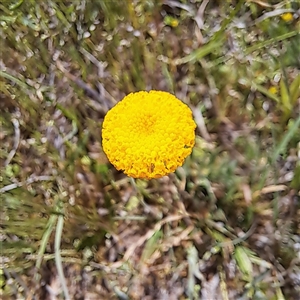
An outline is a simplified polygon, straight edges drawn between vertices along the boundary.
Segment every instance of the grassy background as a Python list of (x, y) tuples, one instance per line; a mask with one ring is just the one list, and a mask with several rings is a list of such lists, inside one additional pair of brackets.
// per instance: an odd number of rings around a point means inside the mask
[[(0, 5), (1, 58), (0, 63), (0, 138), (1, 256), (0, 291), (2, 299), (211, 299), (298, 299), (300, 291), (300, 192), (300, 100), (300, 60), (299, 51), (300, 7), (298, 1), (171, 1), (167, 0), (103, 1), (63, 1), (3, 0)], [(192, 108), (197, 126), (197, 140), (193, 153), (176, 173), (158, 180), (132, 180), (114, 169), (108, 162), (101, 148), (101, 124), (108, 109), (130, 92), (151, 89), (164, 90), (174, 93)]]

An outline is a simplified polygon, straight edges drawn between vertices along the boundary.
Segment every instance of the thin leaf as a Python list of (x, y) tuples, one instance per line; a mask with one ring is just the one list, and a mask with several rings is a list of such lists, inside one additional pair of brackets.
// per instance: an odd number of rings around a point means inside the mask
[(269, 90), (260, 85), (258, 85), (254, 83), (253, 84), (255, 89), (257, 90), (269, 98), (279, 103), (280, 103), (280, 99), (275, 95), (268, 91)]
[(217, 49), (222, 45), (223, 41), (223, 39), (221, 39), (221, 40), (209, 42), (208, 44), (202, 46), (201, 48), (197, 49), (188, 55), (182, 58), (175, 60), (175, 65), (177, 65), (184, 64), (189, 62), (193, 62), (197, 61), (211, 53), (216, 49)]
[(249, 278), (251, 277), (253, 270), (252, 262), (251, 261), (247, 253), (244, 248), (245, 247), (239, 246), (238, 245), (235, 249), (234, 257), (242, 273), (248, 277)]
[(298, 75), (291, 84), (290, 87), (290, 91), (291, 103), (293, 106), (296, 105), (296, 102), (300, 95), (300, 74), (298, 74)]
[(252, 46), (247, 49), (245, 53), (247, 55), (258, 49), (269, 46), (274, 43), (279, 41), (283, 41), (284, 40), (292, 37), (298, 34), (298, 31), (294, 30), (296, 31), (289, 32), (274, 38), (272, 38), (268, 40), (262, 42)]
[(141, 261), (147, 261), (157, 249), (158, 247), (158, 242), (159, 240), (162, 236), (163, 235), (161, 230), (157, 230), (147, 242), (145, 246), (144, 250), (142, 254)]
[(298, 130), (299, 132), (300, 122), (300, 115), (298, 118), (292, 126), (288, 131), (283, 137), (281, 141), (273, 154), (272, 159), (272, 163), (274, 163), (280, 154), (285, 152), (286, 149), (288, 144), (295, 135)]
[(280, 86), (281, 102), (283, 106), (283, 110), (287, 113), (290, 113), (292, 109), (290, 98), (289, 91), (286, 84), (284, 77), (282, 77), (280, 82)]

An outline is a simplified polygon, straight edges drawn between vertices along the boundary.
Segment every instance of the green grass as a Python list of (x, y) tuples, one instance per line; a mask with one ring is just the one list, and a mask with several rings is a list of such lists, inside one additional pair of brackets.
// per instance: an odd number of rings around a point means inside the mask
[[(74, 295), (99, 299), (218, 299), (297, 299), (299, 288), (300, 144), (299, 5), (297, 1), (211, 1), (205, 6), (205, 1), (51, 1), (46, 2), (32, 1), (2, 1), (0, 8), (1, 59), (0, 64), (0, 143), (1, 257), (0, 294), (3, 299), (45, 299), (50, 290), (60, 299), (74, 299)], [(175, 173), (158, 180), (132, 180), (111, 166), (101, 148), (101, 125), (107, 110), (128, 93), (147, 89), (165, 90), (174, 93), (192, 108), (197, 126), (196, 144), (192, 154)], [(292, 13), (290, 20), (282, 18), (282, 13)]]

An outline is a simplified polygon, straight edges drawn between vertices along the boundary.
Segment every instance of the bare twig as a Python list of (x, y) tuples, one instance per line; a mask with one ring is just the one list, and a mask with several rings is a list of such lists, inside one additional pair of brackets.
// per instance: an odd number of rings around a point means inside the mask
[[(101, 62), (94, 56), (85, 49), (81, 47), (80, 51), (87, 59), (97, 66), (98, 70), (98, 76), (99, 78), (103, 78), (104, 76), (104, 70), (107, 65), (107, 63), (105, 62)], [(117, 101), (112, 97), (104, 87), (104, 85), (99, 81), (97, 81), (97, 85), (100, 96), (106, 99), (108, 97), (110, 101), (113, 105), (116, 104)], [(112, 107), (109, 104), (108, 109)]]
[(220, 116), (220, 111), (218, 101), (218, 96), (219, 90), (218, 90), (214, 79), (209, 70), (210, 70), (210, 66), (206, 61), (205, 59), (200, 59), (199, 62), (206, 76), (209, 87), (209, 94), (212, 106), (212, 109), (214, 113), (216, 118), (219, 118)]
[(200, 30), (201, 29), (202, 29), (203, 24), (203, 20), (204, 12), (208, 3), (209, 3), (209, 0), (204, 0), (201, 4), (197, 12), (197, 16), (196, 14), (195, 20)]
[(205, 9), (207, 5), (209, 2), (209, 0), (204, 0), (201, 4), (194, 19), (197, 25), (197, 26), (195, 29), (195, 33), (197, 37), (199, 44), (204, 44), (204, 39), (202, 34), (201, 31), (203, 28), (204, 22), (203, 18)]
[(200, 132), (202, 137), (208, 142), (209, 142), (212, 140), (210, 136), (206, 127), (202, 113), (200, 107), (193, 107), (192, 109), (194, 117), (194, 119)]
[(4, 166), (6, 166), (10, 163), (16, 152), (20, 142), (20, 132), (19, 123), (17, 119), (14, 118), (11, 120), (14, 126), (15, 132), (14, 144), (13, 148), (8, 155), (8, 156), (4, 164)]
[(30, 184), (34, 182), (43, 181), (50, 181), (54, 179), (52, 178), (54, 177), (45, 175), (43, 176), (31, 176), (24, 182), (19, 182), (7, 185), (0, 189), (0, 194), (14, 189), (20, 187), (24, 185)]
[(78, 86), (85, 91), (86, 95), (91, 99), (95, 101), (100, 104), (101, 104), (103, 112), (105, 113), (113, 106), (111, 102), (102, 95), (99, 93), (88, 84), (83, 81), (82, 79), (78, 78), (66, 70), (61, 61), (57, 60), (56, 63), (57, 67), (66, 77), (72, 81)]
[(142, 245), (150, 238), (151, 238), (156, 231), (160, 230), (163, 225), (169, 222), (177, 221), (182, 219), (186, 216), (182, 215), (171, 215), (163, 219), (157, 223), (156, 224), (153, 229), (148, 230), (148, 231), (145, 235), (140, 237), (137, 242), (131, 245), (126, 251), (123, 258), (124, 261), (127, 261), (134, 252), (135, 252), (136, 248), (140, 247)]
[(60, 71), (69, 79), (75, 83), (87, 93), (87, 96), (98, 102), (101, 102), (100, 96), (97, 91), (96, 91), (91, 87), (83, 81), (67, 71), (63, 65), (61, 61), (57, 60), (56, 63), (57, 66)]
[(169, 6), (172, 7), (177, 7), (179, 8), (187, 11), (193, 15), (194, 15), (194, 12), (192, 7), (186, 4), (181, 3), (178, 1), (169, 0), (165, 0), (164, 3), (164, 4)]

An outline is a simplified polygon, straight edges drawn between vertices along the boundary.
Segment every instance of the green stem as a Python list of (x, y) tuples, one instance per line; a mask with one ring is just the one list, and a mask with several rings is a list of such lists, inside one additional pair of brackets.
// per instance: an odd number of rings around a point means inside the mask
[[(39, 270), (41, 266), (42, 261), (44, 256), (45, 250), (51, 234), (54, 228), (55, 224), (57, 220), (57, 215), (51, 215), (49, 220), (47, 224), (46, 230), (43, 235), (40, 247), (38, 253), (37, 261), (36, 262), (35, 266), (37, 270)], [(40, 274), (37, 272), (35, 275), (35, 280), (38, 281), (39, 281), (40, 277)]]
[(55, 261), (58, 274), (63, 291), (64, 295), (66, 300), (70, 300), (71, 299), (69, 294), (66, 282), (64, 275), (62, 263), (61, 259), (60, 250), (61, 238), (63, 229), (64, 217), (63, 215), (60, 215), (58, 218), (56, 230), (55, 241)]

